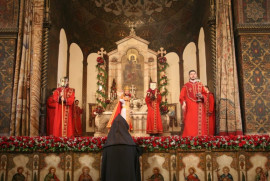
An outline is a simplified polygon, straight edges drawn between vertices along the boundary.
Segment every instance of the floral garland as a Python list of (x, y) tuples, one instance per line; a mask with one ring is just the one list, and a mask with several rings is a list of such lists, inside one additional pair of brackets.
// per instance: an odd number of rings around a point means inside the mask
[(100, 109), (96, 111), (96, 113), (101, 114), (103, 112), (107, 105), (106, 101), (107, 97), (106, 95), (107, 85), (107, 79), (106, 64), (104, 58), (100, 56), (100, 57), (97, 58), (97, 63), (96, 67), (98, 71), (97, 78), (97, 82), (98, 88), (96, 92), (98, 96), (97, 96), (96, 100), (98, 104), (97, 108)]
[(169, 65), (167, 62), (167, 61), (166, 57), (162, 56), (161, 56), (159, 57), (158, 58), (158, 73), (159, 81), (158, 79), (159, 90), (163, 91), (161, 93), (162, 98), (163, 97), (165, 97), (165, 102), (163, 98), (163, 100), (160, 105), (160, 111), (162, 115), (166, 114), (170, 111), (168, 111), (167, 100), (166, 95), (167, 97), (168, 91), (166, 87), (168, 84), (168, 78), (166, 74), (166, 70)]
[[(269, 135), (249, 135), (245, 136), (211, 136), (189, 137), (172, 136), (168, 137), (141, 137), (133, 138), (135, 143), (146, 151), (158, 151), (181, 150), (227, 150), (261, 150), (270, 151), (270, 139)], [(4, 137), (0, 137), (0, 151), (6, 151), (31, 152), (35, 151), (58, 152), (72, 151), (87, 152), (96, 152), (101, 151), (106, 141), (106, 137), (79, 137), (74, 138), (52, 137), (47, 136), (43, 137), (17, 137), (13, 136), (7, 137), (2, 136)]]

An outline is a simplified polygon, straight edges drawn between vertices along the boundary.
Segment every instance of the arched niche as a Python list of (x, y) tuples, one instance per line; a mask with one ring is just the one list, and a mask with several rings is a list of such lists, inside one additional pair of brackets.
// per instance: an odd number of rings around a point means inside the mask
[(190, 42), (185, 48), (183, 54), (183, 65), (184, 77), (184, 81), (185, 83), (189, 81), (189, 76), (188, 72), (191, 70), (197, 70), (197, 63), (196, 59), (197, 61), (196, 54), (196, 46), (194, 42)]
[(167, 95), (168, 103), (171, 104), (175, 104), (177, 105), (176, 109), (177, 108), (176, 112), (177, 114), (177, 120), (180, 120), (181, 116), (180, 109), (179, 97), (180, 93), (180, 76), (179, 61), (179, 57), (176, 53), (172, 52), (171, 52), (167, 54), (166, 55), (167, 61), (169, 65), (166, 71), (167, 72), (168, 82), (168, 87), (167, 85), (168, 93), (168, 97)]
[(57, 79), (57, 83), (61, 82), (60, 81), (60, 78), (65, 77), (67, 74), (67, 56), (68, 46), (66, 34), (64, 29), (63, 28), (60, 30), (59, 39), (60, 37), (59, 45), (58, 62)]
[(79, 104), (81, 108), (82, 106), (82, 98), (83, 72), (83, 54), (81, 49), (76, 43), (72, 43), (70, 46), (69, 51), (70, 55), (69, 68), (69, 81), (70, 87), (74, 88), (75, 90), (75, 99), (78, 100), (79, 100)]
[(92, 104), (96, 103), (96, 91), (98, 87), (97, 84), (97, 72), (98, 74), (96, 67), (97, 62), (96, 61), (98, 56), (100, 56), (96, 53), (92, 53), (88, 55), (87, 60), (87, 89), (86, 94), (87, 99), (86, 104), (87, 102), (86, 109), (86, 132), (92, 132), (94, 131), (94, 127), (90, 127), (89, 123), (88, 125), (89, 117), (89, 103)]

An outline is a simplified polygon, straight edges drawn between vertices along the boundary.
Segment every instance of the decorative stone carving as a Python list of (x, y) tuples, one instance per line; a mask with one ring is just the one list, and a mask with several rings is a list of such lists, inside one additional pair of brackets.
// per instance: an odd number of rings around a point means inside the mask
[(96, 137), (102, 137), (107, 136), (108, 130), (106, 127), (107, 124), (109, 120), (112, 113), (113, 112), (104, 112), (100, 115), (97, 115), (95, 119), (96, 131), (94, 135)]

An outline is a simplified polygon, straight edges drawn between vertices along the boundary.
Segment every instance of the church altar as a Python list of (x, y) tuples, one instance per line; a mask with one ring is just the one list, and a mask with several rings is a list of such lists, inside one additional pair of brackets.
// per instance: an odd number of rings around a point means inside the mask
[[(224, 168), (228, 168), (230, 173), (234, 180), (255, 180), (260, 168), (260, 174), (268, 174), (270, 165), (270, 137), (267, 135), (248, 135), (246, 136), (221, 136), (183, 137), (178, 136), (158, 137), (132, 137), (137, 145), (143, 148), (143, 154), (140, 159), (142, 180), (147, 181), (153, 174), (153, 169), (158, 169), (159, 173), (163, 176), (165, 181), (176, 181), (184, 180), (184, 174), (188, 175), (190, 167), (195, 170), (197, 175), (201, 181), (206, 180), (217, 180), (218, 176), (224, 174)], [(1, 180), (11, 180), (12, 176), (17, 173), (17, 169), (23, 167), (23, 175), (29, 180), (37, 181), (38, 180), (43, 180), (51, 168), (56, 168), (55, 174), (59, 180), (67, 180), (65, 181), (77, 180), (82, 173), (82, 169), (86, 167), (90, 169), (89, 173), (94, 181), (98, 181), (100, 177), (100, 170), (102, 155), (102, 149), (107, 137), (77, 137), (73, 138), (53, 137), (0, 137), (0, 176)]]
[[(116, 103), (123, 92), (123, 88), (126, 86), (130, 86), (131, 99), (130, 104), (131, 116), (133, 128), (131, 135), (137, 137), (141, 137), (150, 136), (146, 133), (147, 113), (147, 106), (144, 99), (145, 99), (146, 93), (149, 88), (151, 82), (159, 82), (158, 84), (162, 97), (162, 103), (165, 107), (167, 104), (167, 99), (166, 97), (168, 93), (165, 85), (167, 85), (167, 81), (163, 77), (167, 78), (164, 66), (158, 63), (158, 57), (162, 57), (167, 53), (161, 46), (160, 51), (156, 52), (148, 48), (149, 42), (137, 36), (133, 26), (128, 36), (116, 42), (117, 47), (118, 48), (107, 53), (102, 47), (98, 53), (99, 57), (97, 58), (98, 76), (99, 78), (97, 82), (98, 88), (96, 96), (96, 100), (100, 108), (105, 110), (104, 112), (96, 114), (95, 121), (95, 125), (96, 127), (94, 135), (95, 137), (106, 136), (108, 132), (106, 127)], [(163, 132), (162, 136), (167, 136), (171, 135), (168, 128), (169, 122), (169, 116), (165, 113), (162, 117)], [(108, 57), (108, 63), (105, 63), (105, 53)], [(107, 82), (104, 81), (106, 77), (108, 80), (108, 86), (106, 86)], [(106, 101), (109, 101), (111, 105), (106, 105)], [(108, 70), (108, 75), (105, 73), (106, 67)], [(163, 79), (160, 82), (159, 79)], [(162, 83), (166, 81), (166, 84)]]
[[(131, 131), (131, 135), (135, 137), (146, 137), (150, 135), (146, 133), (147, 113), (147, 107), (144, 101), (145, 100), (136, 99), (132, 99), (131, 101), (132, 105), (133, 105), (131, 109), (132, 113), (130, 115), (132, 119), (133, 131)], [(96, 115), (95, 120), (96, 132), (95, 130), (94, 136), (97, 137), (102, 137), (107, 136), (108, 132), (108, 130), (106, 127), (113, 112), (109, 111), (105, 111), (100, 115)], [(171, 134), (170, 133), (167, 128), (169, 123), (169, 116), (167, 115), (162, 115), (162, 122), (164, 131), (162, 135), (164, 136), (168, 136)]]

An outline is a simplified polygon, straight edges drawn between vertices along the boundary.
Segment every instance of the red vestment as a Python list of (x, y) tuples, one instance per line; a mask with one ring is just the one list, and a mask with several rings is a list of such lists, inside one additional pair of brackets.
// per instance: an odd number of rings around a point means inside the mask
[(47, 115), (46, 119), (47, 125), (46, 123), (47, 127), (47, 135), (52, 135), (53, 133), (53, 127), (55, 114), (56, 102), (53, 98), (53, 95), (50, 95), (47, 100), (46, 109), (47, 107), (47, 113), (46, 117)]
[(186, 136), (196, 136), (207, 135), (206, 124), (205, 104), (204, 101), (200, 102), (197, 102), (197, 94), (200, 93), (203, 95), (205, 101), (206, 97), (206, 93), (207, 94), (202, 84), (203, 83), (197, 82), (187, 82), (183, 87), (180, 94), (180, 103), (183, 104), (183, 102), (186, 102), (186, 109), (184, 113), (183, 112), (184, 120), (184, 124), (183, 137)]
[[(147, 105), (148, 109), (147, 120), (147, 126), (146, 130), (148, 134), (156, 134), (163, 133), (163, 129), (161, 117), (160, 110), (161, 96), (159, 92), (156, 93), (156, 91), (158, 90), (153, 90), (149, 89), (146, 96), (145, 101)], [(156, 98), (153, 100), (150, 98), (155, 95), (156, 94)]]
[(130, 101), (131, 95), (125, 96), (123, 93), (120, 97), (120, 99), (116, 105), (113, 112), (107, 125), (107, 128), (110, 129), (112, 125), (114, 120), (118, 115), (119, 113), (121, 116), (122, 108), (122, 103), (119, 101), (122, 99), (126, 99), (125, 102), (126, 113), (124, 114), (126, 114), (126, 118), (125, 119), (127, 122), (129, 126), (129, 129), (130, 131), (133, 130), (132, 121), (130, 114)]
[(207, 95), (206, 100), (206, 116), (207, 116), (206, 118), (208, 135), (214, 135), (215, 133), (215, 107), (214, 102), (215, 102), (213, 93), (210, 93), (210, 91)]
[[(58, 87), (54, 92), (53, 97), (54, 99), (57, 103), (55, 111), (55, 115), (53, 131), (53, 136), (62, 137), (69, 137), (74, 136), (73, 119), (73, 105), (75, 97), (75, 90), (71, 88), (67, 87)], [(62, 102), (60, 99), (61, 93), (63, 90), (63, 93), (64, 101), (62, 106)], [(63, 115), (63, 120), (62, 118)]]
[(82, 109), (78, 106), (74, 105), (74, 110), (73, 114), (74, 118), (73, 123), (74, 121), (74, 128), (75, 136), (82, 136), (82, 129), (81, 114), (83, 113), (83, 109)]
[(187, 176), (187, 181), (200, 181), (200, 180), (196, 174), (191, 174)]

